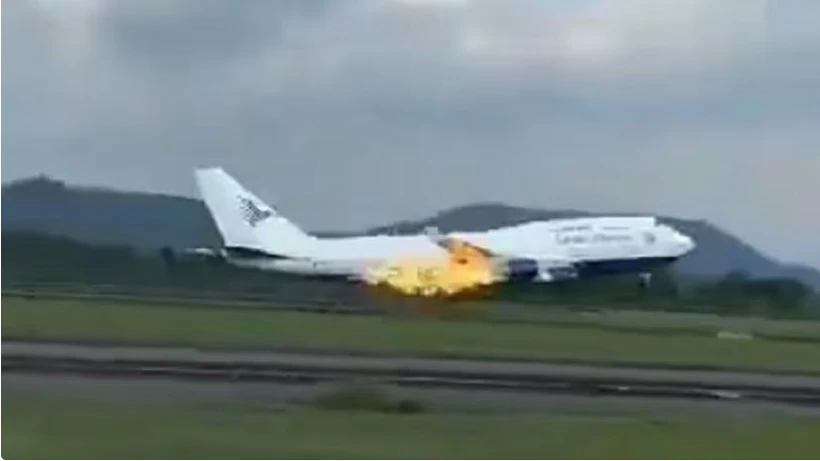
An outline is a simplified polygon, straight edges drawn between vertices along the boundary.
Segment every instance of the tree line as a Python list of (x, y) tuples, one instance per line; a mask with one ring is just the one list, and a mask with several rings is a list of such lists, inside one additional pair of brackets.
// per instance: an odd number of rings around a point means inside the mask
[[(88, 244), (60, 236), (26, 232), (3, 232), (3, 286), (16, 282), (38, 283), (59, 282), (95, 285), (114, 285), (193, 290), (205, 290), (248, 295), (253, 294), (273, 299), (292, 300), (301, 299), (308, 300), (323, 299), (366, 304), (374, 301), (371, 293), (357, 285), (342, 281), (320, 280), (239, 268), (179, 254), (167, 247), (150, 251), (139, 250), (128, 246)], [(481, 296), (488, 301), (505, 301), (534, 304), (545, 306), (556, 305), (586, 309), (600, 307), (760, 315), (789, 317), (820, 314), (820, 297), (808, 286), (797, 280), (777, 278), (764, 279), (754, 278), (738, 270), (716, 278), (702, 278), (677, 274), (673, 265), (652, 275), (652, 283), (642, 287), (635, 276), (614, 276), (546, 284), (515, 284), (495, 286)]]

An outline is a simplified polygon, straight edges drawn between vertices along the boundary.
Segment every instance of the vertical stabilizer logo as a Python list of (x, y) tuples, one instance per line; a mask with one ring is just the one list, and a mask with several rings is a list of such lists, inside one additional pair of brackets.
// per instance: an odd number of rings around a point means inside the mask
[(240, 210), (243, 220), (253, 227), (254, 227), (260, 222), (274, 215), (272, 211), (268, 209), (264, 210), (260, 209), (251, 199), (239, 196), (240, 206)]

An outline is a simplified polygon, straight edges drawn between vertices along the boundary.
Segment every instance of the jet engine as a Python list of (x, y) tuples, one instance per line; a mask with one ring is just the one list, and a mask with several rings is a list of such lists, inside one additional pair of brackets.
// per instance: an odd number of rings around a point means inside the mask
[(565, 263), (557, 263), (554, 261), (524, 258), (522, 259), (514, 259), (508, 260), (500, 264), (501, 277), (511, 282), (522, 281), (548, 282), (575, 278), (578, 276), (577, 270), (573, 265)]
[(184, 250), (184, 253), (195, 258), (201, 259), (207, 262), (215, 264), (225, 264), (227, 257), (227, 252), (225, 249), (219, 248), (214, 249), (205, 247), (199, 247), (197, 248), (191, 248)]

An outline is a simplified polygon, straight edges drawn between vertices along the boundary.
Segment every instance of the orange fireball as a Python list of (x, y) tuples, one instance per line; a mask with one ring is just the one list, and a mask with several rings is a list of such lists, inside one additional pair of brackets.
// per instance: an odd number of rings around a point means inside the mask
[(449, 253), (444, 258), (424, 258), (400, 260), (388, 263), (369, 272), (365, 280), (372, 285), (384, 285), (405, 294), (429, 297), (438, 296), (450, 296), (468, 290), (492, 284), (496, 279), (493, 263), (489, 255), (477, 248), (459, 240), (450, 240), (444, 243)]

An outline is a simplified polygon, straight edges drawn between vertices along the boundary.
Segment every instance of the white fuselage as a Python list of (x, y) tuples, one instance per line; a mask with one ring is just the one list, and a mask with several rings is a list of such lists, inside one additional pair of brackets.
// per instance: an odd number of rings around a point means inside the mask
[[(453, 232), (444, 235), (481, 248), (500, 258), (542, 261), (570, 261), (590, 265), (629, 261), (672, 261), (684, 255), (694, 247), (692, 240), (668, 226), (656, 225), (652, 218), (578, 218), (535, 222), (480, 232)], [(399, 236), (371, 236), (319, 239), (298, 257), (284, 257), (268, 256), (227, 258), (229, 262), (239, 266), (309, 275), (344, 275), (355, 276), (374, 264), (404, 259), (447, 258), (448, 252), (427, 234)], [(633, 264), (635, 271), (641, 272), (644, 266)]]
[(546, 274), (548, 267), (570, 267), (579, 274), (626, 272), (643, 272), (658, 265), (671, 262), (692, 250), (695, 245), (692, 239), (666, 225), (658, 224), (654, 217), (591, 217), (530, 222), (486, 231), (468, 232), (452, 232), (445, 235), (365, 236), (342, 238), (321, 238), (308, 234), (242, 186), (221, 168), (204, 168), (196, 170), (196, 179), (204, 200), (224, 241), (224, 247), (216, 252), (205, 250), (206, 254), (216, 254), (230, 263), (238, 266), (308, 275), (358, 277), (373, 266), (410, 259), (446, 258), (453, 255), (442, 245), (442, 241), (458, 241), (479, 250), (494, 262), (507, 263), (529, 273), (534, 271), (540, 275), (532, 280), (548, 281), (553, 279)]

